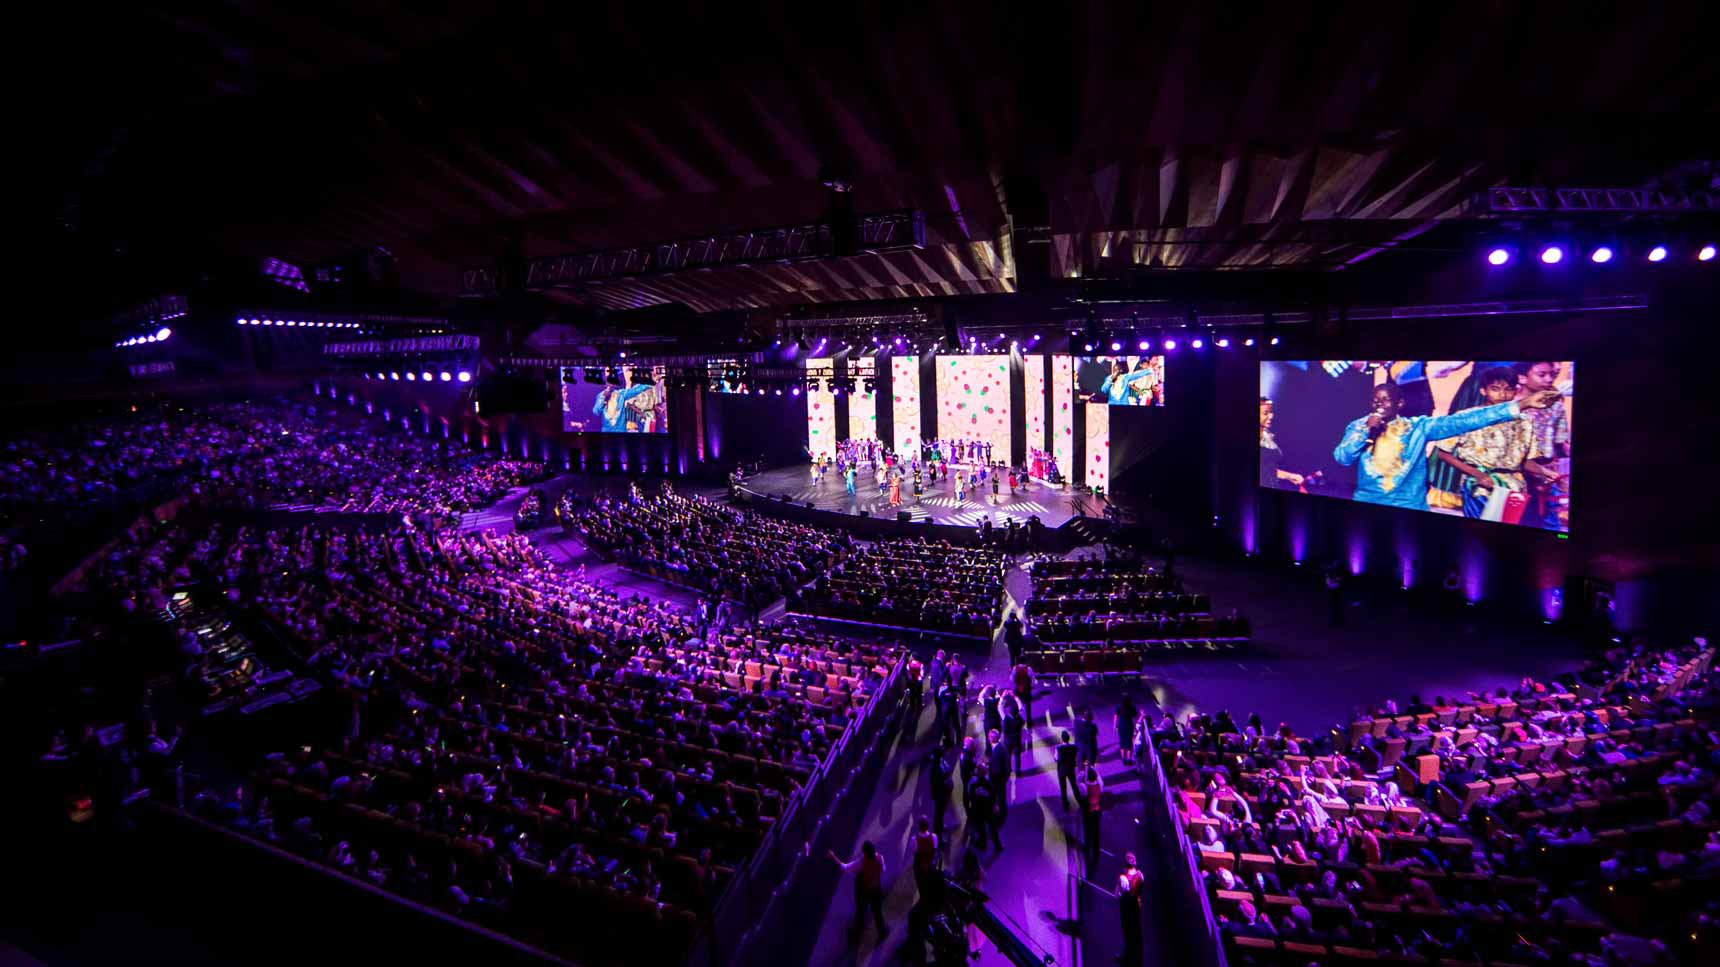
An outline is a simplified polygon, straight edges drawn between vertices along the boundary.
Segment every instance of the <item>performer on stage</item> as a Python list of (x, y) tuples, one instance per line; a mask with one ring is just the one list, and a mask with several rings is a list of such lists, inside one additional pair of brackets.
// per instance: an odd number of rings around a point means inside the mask
[(856, 467), (850, 463), (845, 472), (845, 487), (847, 495), (851, 497), (856, 496)]
[(897, 508), (901, 503), (901, 477), (898, 473), (891, 476), (890, 485), (890, 505)]
[(966, 486), (965, 475), (959, 470), (954, 473), (955, 495), (957, 503), (965, 503), (965, 488)]
[(1427, 443), (1447, 439), (1487, 426), (1521, 418), (1525, 410), (1545, 408), (1560, 398), (1556, 389), (1535, 393), (1520, 400), (1476, 408), (1445, 416), (1400, 417), (1404, 393), (1395, 383), (1385, 383), (1374, 389), (1372, 413), (1351, 421), (1334, 451), (1334, 461), (1343, 466), (1359, 465), (1354, 500), (1414, 509), (1426, 509)]

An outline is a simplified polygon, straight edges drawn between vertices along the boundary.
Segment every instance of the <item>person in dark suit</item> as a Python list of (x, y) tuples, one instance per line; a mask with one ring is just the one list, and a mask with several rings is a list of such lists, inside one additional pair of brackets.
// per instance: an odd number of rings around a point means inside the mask
[(1060, 794), (1065, 809), (1070, 806), (1070, 797), (1072, 793), (1079, 797), (1077, 778), (1078, 749), (1069, 732), (1065, 730), (1060, 733), (1060, 741), (1055, 750), (1055, 758)]
[(929, 770), (933, 812), (932, 829), (940, 834), (945, 828), (944, 820), (954, 786), (953, 775), (953, 767), (950, 761), (950, 754), (942, 747), (935, 754)]

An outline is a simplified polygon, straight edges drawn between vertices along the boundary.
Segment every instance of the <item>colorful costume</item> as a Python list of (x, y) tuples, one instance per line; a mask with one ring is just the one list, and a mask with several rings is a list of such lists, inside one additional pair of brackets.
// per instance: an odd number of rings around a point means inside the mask
[(1389, 422), (1377, 439), (1370, 440), (1366, 417), (1353, 420), (1333, 452), (1334, 460), (1343, 466), (1359, 465), (1354, 499), (1363, 502), (1415, 509), (1427, 509), (1427, 469), (1426, 450), (1428, 442), (1447, 439), (1484, 427), (1521, 418), (1523, 411), (1513, 402), (1475, 408), (1444, 416), (1398, 417)]
[(653, 388), (653, 384), (641, 384), (617, 390), (606, 390), (598, 396), (592, 411), (594, 415), (600, 418), (603, 432), (626, 432), (626, 405), (629, 401)]

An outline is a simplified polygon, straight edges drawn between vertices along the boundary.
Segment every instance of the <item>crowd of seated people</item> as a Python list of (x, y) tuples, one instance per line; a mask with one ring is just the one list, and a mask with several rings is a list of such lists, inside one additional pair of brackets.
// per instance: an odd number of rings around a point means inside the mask
[(932, 630), (971, 637), (989, 637), (1002, 605), (1005, 557), (996, 551), (922, 539), (880, 540), (855, 552), (805, 590), (790, 596), (789, 610), (896, 627)]
[(623, 565), (669, 582), (724, 597), (756, 609), (790, 593), (841, 560), (854, 546), (852, 539), (843, 533), (776, 519), (750, 511), (724, 507), (700, 498), (687, 498), (669, 492), (647, 497), (635, 491), (624, 498), (599, 497), (577, 515), (576, 532), (585, 540), (614, 555)]
[(1213, 617), (1208, 597), (1184, 591), (1181, 581), (1132, 557), (1102, 558), (1087, 555), (1077, 559), (1034, 562), (1031, 569), (1032, 595), (1026, 610), (1034, 636), (1041, 645), (1055, 649), (1080, 646), (1123, 648), (1157, 641), (1247, 637), (1247, 628), (1239, 616)]
[[(332, 510), (436, 515), (445, 518), (489, 505), (513, 488), (548, 476), (542, 462), (506, 459), (381, 424), (366, 415), (331, 405), (266, 400), (183, 407), (169, 405), (113, 419), (16, 437), (6, 442), (0, 457), (0, 532), (27, 509), (33, 519), (50, 512), (49, 526), (66, 513), (95, 504), (182, 494), (204, 502), (255, 508), (286, 505)], [(6, 557), (21, 558), (28, 551), (23, 534), (6, 535)]]
[(272, 756), (248, 789), (208, 791), (197, 804), (205, 815), (406, 896), (580, 958), (657, 962), (676, 960), (729, 874), (749, 855), (897, 658), (895, 646), (848, 643), (795, 624), (741, 625), (720, 633), (675, 607), (628, 598), (552, 567), (524, 536), (452, 535), (401, 527), (385, 533), (312, 529), (258, 535), (252, 565), (254, 602), (351, 704), (352, 728), (337, 747)]
[(1297, 735), (1287, 724), (1268, 731), (1257, 716), (1241, 724), (1224, 714), (1165, 720), (1152, 734), (1173, 790), (1173, 811), (1183, 825), (1234, 963), (1356, 963), (1388, 957), (1455, 963), (1696, 963), (1715, 951), (1720, 872), (1720, 741), (1713, 729), (1720, 687), (1706, 643), (1672, 649), (1621, 648), (1572, 676), (1453, 700), (1385, 704), (1315, 740)]

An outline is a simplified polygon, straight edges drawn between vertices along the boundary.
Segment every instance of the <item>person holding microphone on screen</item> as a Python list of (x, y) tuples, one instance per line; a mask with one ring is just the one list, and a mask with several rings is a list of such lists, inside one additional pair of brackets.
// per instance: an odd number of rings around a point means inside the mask
[(1531, 393), (1518, 400), (1478, 407), (1447, 415), (1406, 417), (1399, 415), (1405, 394), (1395, 383), (1383, 383), (1372, 392), (1372, 412), (1349, 423), (1332, 456), (1339, 465), (1359, 467), (1353, 499), (1362, 502), (1425, 510), (1427, 487), (1427, 443), (1456, 437), (1483, 427), (1520, 419), (1525, 411), (1547, 407), (1560, 398), (1556, 389)]

